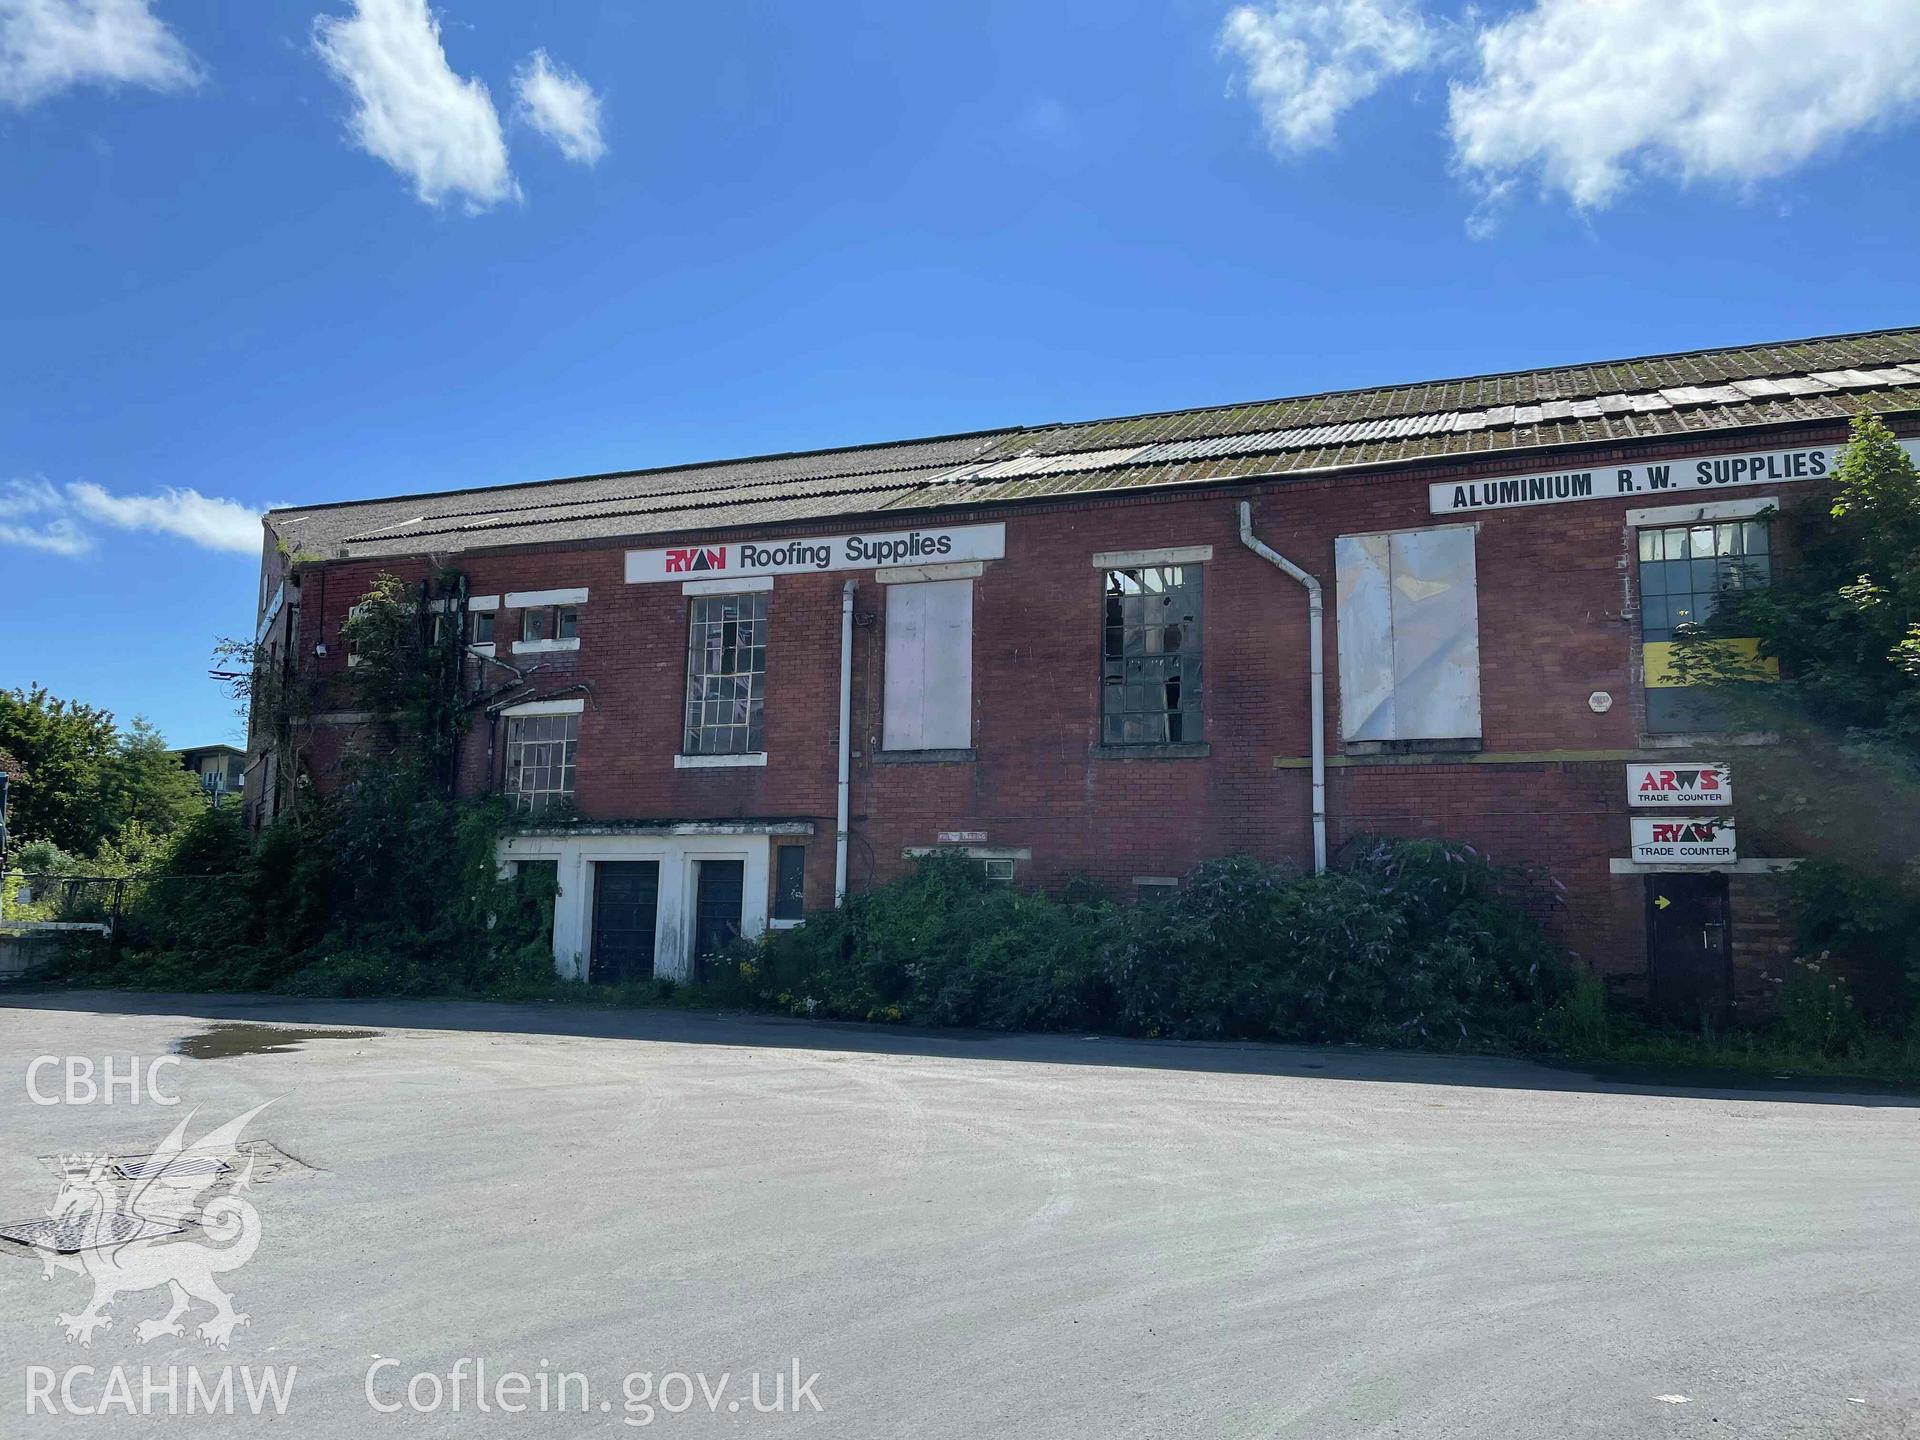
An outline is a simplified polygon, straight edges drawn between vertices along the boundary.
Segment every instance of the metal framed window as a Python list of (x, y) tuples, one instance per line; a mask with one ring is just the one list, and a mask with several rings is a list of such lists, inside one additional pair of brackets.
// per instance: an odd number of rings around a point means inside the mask
[(494, 642), (494, 615), (492, 611), (482, 612), (477, 611), (469, 613), (470, 637), (470, 644), (490, 644)]
[(1107, 745), (1192, 743), (1201, 740), (1202, 567), (1187, 563), (1105, 571), (1102, 664), (1102, 741)]
[(1734, 590), (1765, 587), (1772, 579), (1769, 524), (1758, 520), (1734, 520), (1637, 531), (1642, 639), (1646, 642), (1672, 641), (1680, 627), (1705, 623), (1717, 609), (1719, 597)]
[(683, 752), (692, 755), (752, 754), (764, 750), (763, 719), (767, 632), (767, 591), (691, 596)]
[[(525, 642), (577, 639), (578, 606), (542, 606), (521, 611), (520, 641)], [(488, 629), (491, 636), (490, 619)]]
[(507, 723), (505, 792), (517, 810), (536, 815), (573, 801), (578, 728), (578, 714), (510, 716)]

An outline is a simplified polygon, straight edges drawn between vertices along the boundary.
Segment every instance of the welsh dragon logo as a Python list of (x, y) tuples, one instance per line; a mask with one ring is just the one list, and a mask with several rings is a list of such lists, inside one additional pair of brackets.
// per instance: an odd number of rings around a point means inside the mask
[[(107, 1156), (63, 1157), (64, 1179), (49, 1217), (83, 1239), (81, 1248), (70, 1254), (42, 1249), (44, 1278), (51, 1281), (58, 1270), (81, 1271), (92, 1278), (94, 1289), (90, 1303), (77, 1314), (59, 1314), (68, 1339), (90, 1347), (94, 1332), (111, 1328), (114, 1319), (105, 1312), (123, 1295), (166, 1287), (172, 1300), (165, 1315), (140, 1321), (135, 1330), (140, 1343), (185, 1333), (181, 1321), (196, 1300), (212, 1307), (214, 1314), (196, 1327), (205, 1343), (226, 1349), (236, 1328), (249, 1323), (217, 1278), (244, 1265), (255, 1254), (261, 1235), (260, 1217), (247, 1195), (253, 1179), (251, 1157), (242, 1168), (228, 1162), (247, 1123), (273, 1102), (267, 1101), (187, 1145), (188, 1113), (156, 1151), (130, 1164)], [(186, 1238), (195, 1229), (204, 1239)]]

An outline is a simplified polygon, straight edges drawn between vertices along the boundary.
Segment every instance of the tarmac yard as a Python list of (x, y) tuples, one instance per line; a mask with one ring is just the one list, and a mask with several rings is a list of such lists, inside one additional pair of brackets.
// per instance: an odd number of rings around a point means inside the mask
[(154, 1209), (157, 1172), (183, 1229), (60, 1257), (20, 1244), (0, 1255), (0, 1434), (16, 1436), (432, 1435), (1213, 1436), (1920, 1436), (1920, 1140), (1915, 1097), (1689, 1084), (1631, 1085), (1519, 1062), (1296, 1048), (898, 1032), (742, 1017), (499, 1005), (82, 994), (0, 995), (0, 1223)]

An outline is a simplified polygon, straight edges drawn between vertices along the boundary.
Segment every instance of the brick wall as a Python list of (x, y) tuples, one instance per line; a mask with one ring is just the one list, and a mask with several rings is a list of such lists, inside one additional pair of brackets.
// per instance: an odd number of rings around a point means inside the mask
[[(1304, 866), (1310, 860), (1307, 608), (1303, 588), (1239, 544), (1235, 502), (1251, 497), (1259, 537), (1322, 579), (1328, 598), (1327, 671), (1330, 843), (1368, 832), (1466, 839), (1498, 861), (1531, 867), (1555, 928), (1623, 993), (1642, 993), (1646, 966), (1642, 879), (1610, 874), (1608, 861), (1628, 853), (1623, 757), (1641, 748), (1632, 545), (1623, 512), (1656, 496), (1499, 510), (1476, 517), (1483, 730), (1481, 755), (1348, 756), (1341, 747), (1333, 556), (1336, 535), (1428, 526), (1427, 482), (1555, 466), (1603, 465), (1618, 448), (1572, 457), (1464, 461), (1392, 474), (1066, 500), (953, 518), (1006, 521), (1006, 555), (975, 582), (972, 760), (928, 765), (880, 762), (886, 589), (867, 572), (857, 579), (850, 879), (855, 889), (900, 871), (905, 847), (932, 844), (940, 831), (986, 831), (989, 846), (1031, 849), (1022, 883), (1054, 884), (1081, 874), (1125, 894), (1136, 877), (1180, 875), (1201, 860), (1240, 851)], [(462, 559), (473, 594), (587, 586), (578, 653), (513, 657), (517, 616), (503, 609), (496, 633), (500, 659), (534, 664), (528, 698), (583, 680), (591, 687), (580, 723), (577, 806), (588, 819), (809, 817), (808, 905), (831, 903), (840, 598), (847, 572), (778, 577), (770, 599), (765, 768), (678, 769), (688, 606), (678, 584), (627, 585), (620, 542), (478, 553)], [(1203, 757), (1116, 759), (1097, 755), (1102, 575), (1089, 561), (1097, 551), (1212, 545), (1205, 576)], [(316, 617), (334, 670), (345, 664), (338, 627), (381, 569), (417, 579), (424, 562), (310, 564), (302, 591), (304, 649), (311, 651)], [(1736, 876), (1735, 943), (1744, 1003), (1759, 1003), (1762, 971), (1787, 943), (1774, 891)], [(462, 785), (473, 792), (497, 784), (504, 737), (482, 720), (467, 741)], [(1800, 429), (1746, 448), (1834, 442), (1840, 431)], [(819, 534), (858, 528), (858, 522), (815, 522), (765, 534)], [(901, 515), (865, 527), (905, 531), (916, 522)], [(1691, 442), (1669, 448), (1675, 458), (1716, 447)], [(1615, 702), (1602, 714), (1587, 702), (1599, 690)]]

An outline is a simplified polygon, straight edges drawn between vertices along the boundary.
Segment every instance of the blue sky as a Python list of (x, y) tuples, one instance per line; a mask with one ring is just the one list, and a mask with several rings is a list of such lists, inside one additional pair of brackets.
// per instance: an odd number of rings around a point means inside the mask
[(1915, 322), (1920, 5), (1796, 0), (1537, 0), (1463, 8), (1404, 0), (1254, 3), (615, 4), (392, 0), (0, 0), (0, 687), (29, 683), (155, 721), (176, 744), (237, 736), (230, 705), (204, 676), (213, 639), (251, 629), (257, 567), (254, 512), (268, 505), (463, 486)]

